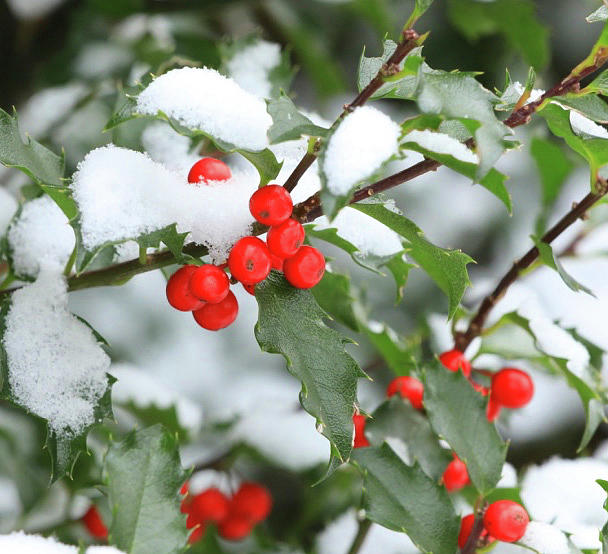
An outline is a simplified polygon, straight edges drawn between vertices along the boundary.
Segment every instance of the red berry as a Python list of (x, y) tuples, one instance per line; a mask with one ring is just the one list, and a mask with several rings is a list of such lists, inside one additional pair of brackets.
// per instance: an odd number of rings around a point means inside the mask
[(188, 178), (188, 183), (196, 183), (212, 181), (221, 181), (230, 179), (231, 175), (231, 172), (228, 166), (220, 160), (210, 157), (206, 157), (196, 162), (189, 171)]
[(467, 469), (465, 463), (456, 456), (448, 465), (443, 474), (442, 480), (447, 490), (450, 492), (456, 491), (461, 489), (469, 483), (469, 478)]
[(228, 499), (221, 491), (216, 488), (210, 488), (194, 496), (192, 503), (192, 513), (199, 521), (204, 522), (210, 521), (215, 523), (219, 523), (227, 517), (230, 504)]
[(274, 269), (278, 271), (283, 271), (284, 261), (284, 260), (278, 257), (271, 252), (270, 254), (271, 260), (271, 265), (272, 269)]
[(186, 522), (186, 525), (187, 529), (191, 529), (202, 523), (200, 519), (194, 512), (190, 511), (189, 510), (188, 515)]
[(267, 277), (271, 269), (271, 261), (270, 254), (266, 245), (261, 239), (252, 236), (248, 236), (240, 239), (233, 247), (229, 256), (228, 263), (232, 276), (241, 282), (248, 285), (252, 285), (262, 281)]
[(166, 290), (167, 299), (171, 306), (180, 311), (190, 311), (199, 309), (203, 307), (205, 303), (201, 300), (193, 295), (190, 289), (190, 279), (197, 267), (193, 265), (185, 265), (175, 272), (170, 278), (167, 283)]
[(267, 238), (268, 247), (271, 253), (282, 259), (293, 257), (303, 243), (305, 238), (305, 231), (303, 226), (297, 221), (290, 218), (278, 226), (274, 226), (268, 231)]
[(484, 525), (489, 534), (499, 541), (508, 542), (516, 542), (524, 536), (529, 521), (529, 517), (525, 509), (519, 503), (509, 500), (500, 500), (493, 503), (488, 507), (484, 516)]
[(243, 483), (239, 488), (232, 498), (231, 515), (247, 518), (254, 524), (263, 521), (270, 513), (272, 506), (272, 498), (268, 490), (264, 487), (255, 483)]
[(238, 302), (231, 290), (226, 297), (220, 302), (216, 304), (206, 304), (200, 309), (193, 311), (193, 315), (196, 322), (205, 329), (215, 331), (222, 329), (233, 323), (237, 316), (238, 312)]
[(312, 246), (305, 245), (301, 247), (294, 256), (285, 260), (283, 269), (287, 279), (292, 286), (302, 289), (308, 289), (314, 287), (322, 278), (325, 271), (325, 259), (322, 253)]
[[(470, 514), (462, 518), (458, 540), (458, 544), (460, 548), (464, 548), (472, 530), (474, 524), (475, 518), (474, 514)], [(495, 538), (488, 534), (487, 530), (484, 529), (480, 535), (480, 538), (483, 543), (487, 544), (495, 541)]]
[(274, 184), (267, 185), (259, 189), (251, 196), (249, 205), (251, 214), (259, 222), (265, 225), (272, 226), (276, 226), (281, 224), (291, 216), (293, 208), (293, 203), (290, 194), (284, 187)]
[(491, 389), (491, 397), (497, 403), (507, 408), (515, 409), (520, 408), (529, 403), (533, 396), (534, 392), (534, 386), (531, 377), (525, 372), (516, 368), (511, 368), (507, 367), (502, 369), (493, 375)]
[(463, 373), (467, 377), (469, 377), (471, 372), (471, 365), (463, 353), (456, 349), (453, 349), (442, 353), (439, 357), (440, 362), (449, 370), (455, 372), (461, 369)]
[(196, 268), (193, 272), (190, 278), (190, 289), (193, 295), (207, 303), (215, 304), (221, 301), (228, 295), (230, 283), (228, 277), (224, 271), (212, 264), (206, 264)]
[(418, 379), (407, 376), (401, 376), (392, 380), (387, 389), (387, 396), (391, 397), (398, 392), (404, 398), (408, 399), (414, 408), (419, 410), (423, 409), (423, 398), (424, 388), (422, 383)]
[(242, 284), (244, 289), (251, 295), (255, 296), (255, 284), (252, 285)]
[(188, 543), (190, 544), (194, 544), (194, 543), (199, 541), (203, 536), (205, 529), (204, 525), (202, 524), (201, 524), (193, 530), (190, 535), (188, 539)]
[(187, 480), (182, 486), (180, 490), (180, 494), (183, 495), (187, 495), (189, 492), (189, 483)]
[(225, 539), (236, 541), (244, 539), (251, 531), (253, 527), (253, 524), (250, 519), (232, 514), (219, 524), (218, 530), (220, 535)]
[(82, 520), (90, 535), (97, 539), (106, 539), (108, 536), (108, 530), (103, 521), (96, 507), (93, 504), (87, 511), (82, 518)]
[(354, 430), (355, 430), (353, 447), (357, 448), (370, 446), (370, 444), (366, 437), (364, 433), (365, 429), (366, 419), (364, 415), (358, 414), (353, 415)]
[(486, 407), (486, 416), (488, 421), (492, 422), (496, 420), (500, 415), (501, 405), (493, 400), (492, 396), (489, 397), (488, 403)]

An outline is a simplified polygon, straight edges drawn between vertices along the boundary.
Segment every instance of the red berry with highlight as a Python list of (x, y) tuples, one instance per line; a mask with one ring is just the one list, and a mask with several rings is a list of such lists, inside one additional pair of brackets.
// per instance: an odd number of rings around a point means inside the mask
[(291, 218), (277, 226), (271, 227), (267, 235), (267, 244), (271, 253), (282, 259), (288, 258), (294, 256), (304, 241), (305, 237), (305, 231), (303, 226), (297, 221)]
[(502, 369), (493, 375), (491, 389), (491, 397), (497, 403), (507, 408), (514, 409), (520, 408), (529, 403), (533, 396), (534, 392), (534, 385), (530, 376), (525, 372), (516, 368), (507, 367)]
[(166, 288), (166, 294), (169, 304), (176, 309), (182, 311), (191, 311), (199, 309), (204, 306), (204, 302), (192, 294), (190, 287), (190, 279), (197, 268), (195, 265), (185, 265), (175, 272), (168, 280)]
[(196, 322), (205, 329), (215, 331), (225, 328), (234, 322), (238, 313), (238, 303), (236, 298), (230, 290), (228, 294), (221, 302), (214, 304), (206, 304), (200, 309), (193, 311), (193, 315)]
[(218, 523), (224, 520), (228, 516), (230, 503), (227, 497), (217, 488), (210, 488), (194, 496), (191, 507), (192, 514), (202, 522), (210, 522)]
[(354, 432), (355, 430), (353, 447), (358, 448), (370, 446), (370, 444), (366, 437), (364, 433), (365, 429), (366, 419), (364, 415), (358, 414), (353, 414)]
[(267, 277), (271, 269), (271, 260), (270, 253), (266, 245), (261, 239), (252, 236), (248, 236), (240, 239), (233, 247), (230, 253), (228, 261), (229, 268), (233, 277), (244, 284), (252, 285), (262, 281)]
[(450, 492), (457, 491), (466, 486), (469, 482), (469, 475), (465, 463), (456, 456), (448, 465), (443, 474), (442, 480), (446, 488)]
[(529, 517), (525, 509), (519, 503), (509, 500), (500, 500), (493, 503), (488, 507), (484, 516), (484, 526), (488, 533), (498, 540), (505, 542), (516, 542), (524, 536), (529, 521)]
[(209, 157), (208, 156), (207, 158), (203, 158), (195, 163), (190, 170), (188, 176), (188, 182), (193, 184), (202, 182), (206, 183), (209, 181), (222, 181), (230, 179), (231, 175), (231, 172), (228, 166), (220, 160)]
[(263, 186), (259, 189), (251, 196), (249, 205), (251, 213), (256, 220), (264, 225), (275, 226), (279, 225), (291, 217), (293, 209), (293, 203), (289, 193), (284, 187), (274, 184)]
[(108, 530), (101, 517), (97, 508), (93, 504), (87, 511), (81, 519), (91, 536), (97, 539), (106, 539), (108, 536)]
[(450, 371), (455, 372), (460, 369), (466, 377), (469, 377), (471, 373), (471, 365), (470, 363), (463, 353), (456, 349), (453, 349), (442, 353), (439, 357), (440, 362)]
[(423, 409), (423, 400), (424, 386), (418, 379), (408, 376), (401, 376), (392, 380), (387, 389), (387, 396), (391, 397), (398, 392), (404, 399), (408, 399), (414, 408), (419, 410)]
[(250, 519), (241, 516), (231, 515), (219, 524), (218, 529), (219, 533), (224, 539), (236, 541), (241, 540), (251, 533), (253, 526), (253, 524)]
[(239, 488), (232, 498), (231, 515), (237, 515), (247, 518), (254, 523), (258, 523), (267, 518), (272, 508), (272, 497), (266, 488), (256, 483), (243, 483)]
[(224, 271), (215, 265), (210, 264), (206, 264), (195, 269), (190, 278), (190, 289), (193, 295), (207, 303), (216, 304), (222, 300), (228, 295), (230, 283), (228, 277)]
[(322, 253), (312, 246), (305, 245), (301, 247), (294, 256), (285, 260), (284, 269), (285, 276), (291, 285), (297, 288), (304, 289), (308, 289), (314, 287), (322, 278), (325, 271), (325, 259)]

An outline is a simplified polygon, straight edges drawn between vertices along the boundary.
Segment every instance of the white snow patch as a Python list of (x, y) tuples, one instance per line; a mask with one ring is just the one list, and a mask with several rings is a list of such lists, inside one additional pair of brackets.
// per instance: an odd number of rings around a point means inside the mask
[(500, 481), (495, 485), (499, 488), (512, 488), (517, 487), (517, 473), (514, 467), (508, 463), (503, 464), (503, 468)]
[(7, 0), (7, 4), (16, 17), (19, 19), (25, 20), (41, 18), (65, 2), (65, 0)]
[(226, 66), (229, 74), (235, 82), (245, 90), (259, 97), (266, 98), (270, 97), (272, 86), (269, 80), (269, 75), (272, 69), (278, 66), (281, 61), (281, 52), (280, 45), (263, 40), (259, 40), (237, 52), (227, 63)]
[(569, 118), (572, 129), (575, 134), (583, 138), (600, 138), (604, 139), (608, 138), (608, 130), (592, 121), (592, 120), (586, 117), (574, 110), (570, 110)]
[(198, 405), (161, 382), (154, 378), (153, 374), (148, 373), (128, 364), (113, 364), (110, 370), (111, 374), (119, 380), (112, 386), (112, 398), (114, 403), (123, 404), (132, 401), (137, 407), (144, 408), (153, 405), (162, 409), (166, 409), (175, 406), (179, 422), (184, 427), (192, 431), (198, 430), (202, 422), (202, 411)]
[(539, 554), (570, 554), (571, 552), (566, 535), (556, 527), (546, 523), (531, 521), (528, 525), (524, 537), (518, 542), (532, 549)]
[(580, 548), (599, 548), (599, 530), (606, 522), (606, 513), (602, 506), (607, 495), (595, 481), (608, 475), (608, 463), (602, 460), (587, 458), (572, 460), (561, 459), (556, 457), (539, 466), (533, 466), (526, 472), (522, 484), (521, 495), (532, 519), (551, 524), (564, 531), (573, 534), (572, 540)]
[(80, 76), (87, 79), (92, 79), (106, 76), (124, 68), (131, 63), (132, 56), (128, 49), (117, 44), (113, 44), (108, 41), (99, 41), (87, 44), (79, 53), (74, 63), (74, 71)]
[(435, 132), (428, 130), (413, 130), (403, 137), (402, 142), (412, 142), (429, 151), (436, 153), (449, 155), (461, 161), (478, 165), (479, 161), (475, 153), (470, 150), (466, 145), (453, 138), (445, 133)]
[(267, 113), (265, 102), (243, 89), (233, 80), (223, 76), (213, 69), (187, 67), (172, 70), (158, 77), (137, 97), (137, 109), (141, 114), (155, 115), (160, 111), (175, 119), (188, 128), (201, 130), (212, 136), (235, 145), (239, 148), (260, 151), (268, 145), (267, 132), (272, 123), (272, 117)]
[(401, 132), (400, 127), (387, 116), (375, 108), (366, 106), (357, 108), (344, 118), (342, 122), (329, 140), (324, 158), (323, 170), (327, 178), (327, 187), (334, 195), (346, 195), (355, 185), (371, 175), (380, 168), (382, 164), (398, 152), (398, 140)]
[(363, 255), (371, 254), (379, 256), (392, 255), (404, 249), (399, 235), (375, 219), (353, 208), (347, 207), (342, 209), (331, 223), (324, 216), (315, 221), (316, 225), (319, 229), (336, 228), (339, 236), (355, 245)]
[(154, 38), (158, 46), (164, 48), (172, 48), (175, 42), (173, 37), (171, 20), (165, 16), (157, 15), (135, 14), (123, 20), (115, 28), (113, 32), (118, 39), (128, 42), (135, 42), (148, 34)]
[(45, 195), (25, 203), (19, 216), (11, 225), (8, 232), (8, 240), (12, 255), (14, 268), (19, 275), (25, 276), (36, 277), (41, 269), (63, 269), (72, 253), (75, 243), (74, 231), (70, 225), (66, 216), (52, 199)]
[(51, 429), (59, 435), (70, 437), (78, 434), (95, 422), (94, 409), (107, 387), (106, 373), (110, 364), (109, 358), (101, 348), (91, 330), (67, 310), (67, 285), (63, 276), (43, 270), (35, 283), (26, 286), (13, 293), (11, 306), (6, 317), (6, 329), (3, 340), (8, 362), (8, 377), (11, 391), (17, 402), (33, 413), (47, 420)]
[(16, 516), (21, 511), (21, 503), (18, 490), (15, 482), (7, 477), (0, 476), (0, 517), (9, 517)]
[(146, 128), (142, 134), (142, 144), (145, 150), (153, 160), (162, 164), (168, 169), (182, 173), (185, 181), (190, 168), (201, 158), (197, 153), (191, 153), (191, 142), (189, 138), (179, 134), (170, 127), (167, 123), (161, 122), (154, 122)]
[[(507, 102), (516, 103), (525, 91), (525, 87), (518, 81), (514, 81), (507, 87), (501, 97), (501, 99)], [(542, 89), (533, 89), (530, 94), (530, 96), (526, 102), (528, 104), (537, 100), (546, 92)]]
[(231, 179), (199, 186), (187, 183), (186, 179), (152, 160), (144, 154), (111, 145), (91, 151), (79, 165), (71, 186), (80, 209), (83, 240), (86, 247), (90, 249), (109, 241), (118, 241), (139, 236), (177, 222), (179, 232), (190, 232), (189, 240), (208, 246), (214, 259), (225, 259), (230, 248), (240, 237), (248, 234), (252, 220), (248, 205), (251, 194), (257, 189), (259, 177), (252, 165), (241, 171), (234, 171)]
[[(62, 544), (52, 537), (45, 537), (38, 535), (30, 535), (26, 534), (22, 531), (17, 531), (7, 535), (0, 535), (0, 551), (6, 554), (77, 554), (80, 550), (75, 546)], [(111, 546), (91, 546), (86, 549), (86, 554), (123, 554), (123, 552)]]

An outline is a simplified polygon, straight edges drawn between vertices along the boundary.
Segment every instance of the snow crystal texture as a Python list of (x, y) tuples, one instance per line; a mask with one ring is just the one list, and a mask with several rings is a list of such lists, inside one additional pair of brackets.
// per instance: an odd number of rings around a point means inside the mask
[(327, 179), (327, 186), (330, 192), (336, 195), (346, 195), (357, 184), (371, 175), (380, 168), (382, 164), (398, 152), (398, 141), (400, 134), (400, 127), (387, 116), (375, 108), (365, 106), (357, 108), (351, 113), (345, 117), (330, 139), (324, 156), (323, 171)]
[(41, 269), (63, 269), (72, 253), (75, 243), (75, 236), (66, 216), (51, 198), (47, 196), (42, 196), (24, 204), (20, 216), (9, 226), (8, 239), (15, 271), (21, 276), (36, 277)]
[(261, 40), (244, 48), (236, 53), (227, 63), (227, 68), (228, 72), (234, 81), (245, 90), (259, 97), (264, 98), (270, 97), (272, 86), (269, 79), (269, 75), (272, 69), (278, 66), (281, 61), (281, 53), (279, 44)]
[(81, 213), (81, 226), (84, 245), (90, 250), (105, 243), (133, 238), (177, 223), (179, 232), (190, 232), (189, 240), (208, 246), (213, 259), (225, 258), (231, 246), (241, 237), (248, 234), (253, 219), (249, 211), (248, 200), (257, 187), (260, 179), (253, 165), (233, 173), (232, 178), (226, 181), (197, 185), (189, 184), (184, 176), (157, 163), (144, 154), (115, 146), (106, 146), (90, 152), (81, 163), (73, 177), (72, 190)]
[(267, 132), (273, 121), (266, 110), (265, 102), (243, 89), (233, 80), (212, 69), (187, 67), (172, 70), (158, 77), (137, 97), (137, 110), (142, 114), (155, 115), (160, 111), (170, 117), (174, 118), (189, 129), (201, 130), (211, 136), (233, 144), (238, 148), (260, 151), (268, 145)]
[(11, 391), (17, 402), (36, 415), (47, 420), (50, 428), (60, 436), (67, 437), (76, 435), (95, 422), (94, 409), (107, 387), (106, 373), (110, 364), (110, 360), (89, 328), (67, 310), (67, 281), (59, 274), (45, 271), (40, 273), (36, 282), (13, 292), (11, 306), (6, 317), (6, 329), (3, 339), (8, 361), (8, 377)]

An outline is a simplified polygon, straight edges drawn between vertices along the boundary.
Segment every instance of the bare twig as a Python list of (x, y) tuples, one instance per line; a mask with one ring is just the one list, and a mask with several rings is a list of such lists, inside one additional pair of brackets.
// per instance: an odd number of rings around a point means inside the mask
[(474, 523), (467, 541), (460, 551), (460, 554), (474, 554), (478, 546), (479, 541), (484, 529), (483, 518), (485, 510), (485, 504), (482, 504), (481, 508), (476, 512)]

